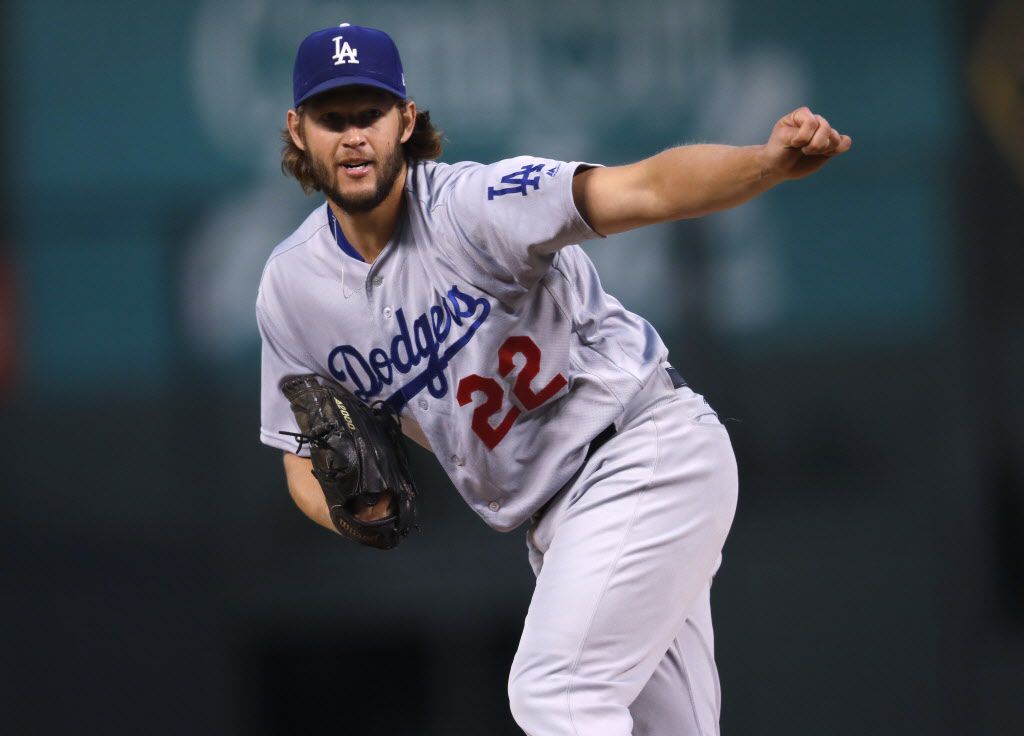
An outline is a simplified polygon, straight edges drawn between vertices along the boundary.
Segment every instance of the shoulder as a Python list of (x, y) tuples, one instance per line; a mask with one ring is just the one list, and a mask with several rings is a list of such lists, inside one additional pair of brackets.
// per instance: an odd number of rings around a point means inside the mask
[(476, 183), (480, 177), (486, 178), (493, 177), (497, 183), (502, 176), (522, 174), (524, 170), (528, 174), (550, 171), (551, 177), (564, 162), (537, 156), (522, 155), (487, 163), (464, 161), (449, 164), (435, 161), (416, 161), (410, 168), (408, 188), (420, 195), (429, 195), (438, 200), (455, 188)]
[(298, 228), (290, 235), (278, 244), (269, 255), (261, 276), (257, 299), (257, 307), (265, 307), (268, 299), (279, 285), (289, 278), (303, 260), (303, 254), (314, 242), (323, 229), (328, 227), (326, 212), (326, 202), (312, 211)]
[(463, 177), (464, 185), (473, 189), (473, 194), (484, 196), (489, 200), (511, 193), (524, 195), (537, 191), (543, 191), (558, 187), (560, 182), (570, 181), (578, 167), (590, 165), (533, 155), (521, 155), (500, 160), (487, 164), (475, 164), (465, 172), (470, 175)]
[(295, 231), (275, 247), (268, 258), (267, 264), (268, 268), (276, 260), (313, 240), (316, 235), (324, 228), (328, 226), (326, 211), (326, 202), (313, 210)]
[(475, 207), (481, 200), (489, 201), (506, 193), (513, 192), (523, 194), (539, 189), (546, 183), (565, 178), (570, 179), (578, 164), (532, 155), (520, 155), (487, 163), (469, 161), (447, 164), (429, 161), (416, 163), (412, 168), (408, 186), (426, 210), (433, 209), (440, 205), (467, 204)]
[(479, 163), (466, 161), (449, 164), (435, 161), (417, 161), (410, 166), (410, 172), (407, 182), (407, 189), (428, 211), (444, 201), (451, 192), (453, 188), (470, 170), (483, 166)]

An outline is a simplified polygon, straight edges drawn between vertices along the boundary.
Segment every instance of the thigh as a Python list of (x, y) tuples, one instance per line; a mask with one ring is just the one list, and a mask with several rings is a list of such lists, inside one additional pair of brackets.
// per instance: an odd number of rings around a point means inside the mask
[(720, 693), (718, 674), (714, 658), (714, 643), (710, 607), (710, 580), (673, 642), (639, 695), (630, 707), (634, 736), (715, 736), (719, 735)]
[(737, 479), (734, 456), (725, 429), (702, 424), (690, 403), (674, 399), (650, 408), (595, 455), (574, 488), (551, 509), (532, 534), (534, 568), (540, 569), (512, 674), (529, 669), (565, 676), (564, 695), (570, 705), (576, 688), (597, 688), (625, 707), (634, 701), (657, 668), (714, 571), (735, 508)]

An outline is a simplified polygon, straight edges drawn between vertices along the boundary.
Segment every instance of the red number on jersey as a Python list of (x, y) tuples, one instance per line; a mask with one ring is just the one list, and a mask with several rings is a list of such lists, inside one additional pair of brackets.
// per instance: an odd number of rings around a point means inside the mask
[(490, 424), (490, 418), (500, 410), (504, 402), (504, 395), (501, 385), (492, 378), (472, 374), (460, 380), (457, 391), (457, 399), (461, 407), (472, 401), (473, 392), (482, 392), (485, 396), (485, 401), (474, 409), (471, 422), (472, 429), (489, 449), (493, 449), (505, 436), (520, 413), (520, 408), (513, 406), (496, 428)]
[(507, 339), (499, 350), (499, 375), (506, 376), (512, 369), (514, 355), (521, 354), (527, 359), (513, 387), (513, 393), (527, 411), (533, 410), (546, 402), (567, 384), (567, 380), (560, 372), (553, 378), (537, 393), (532, 390), (531, 383), (540, 371), (541, 350), (529, 336), (514, 336)]
[[(511, 336), (499, 347), (499, 374), (504, 377), (510, 373), (514, 366), (514, 355), (524, 355), (525, 362), (511, 391), (527, 411), (538, 408), (567, 385), (567, 379), (559, 372), (543, 388), (535, 392), (530, 385), (539, 372), (542, 354), (541, 350), (529, 336)], [(457, 399), (461, 407), (471, 402), (475, 392), (483, 393), (486, 400), (474, 409), (471, 422), (472, 429), (489, 449), (493, 449), (508, 433), (521, 411), (517, 406), (512, 406), (496, 428), (489, 420), (500, 411), (504, 403), (504, 393), (501, 385), (493, 378), (472, 374), (460, 379), (457, 390)]]

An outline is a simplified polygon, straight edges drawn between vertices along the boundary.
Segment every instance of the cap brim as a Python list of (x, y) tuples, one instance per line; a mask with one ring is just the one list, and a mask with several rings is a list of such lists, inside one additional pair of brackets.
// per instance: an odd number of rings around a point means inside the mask
[(294, 103), (296, 108), (313, 97), (328, 91), (349, 86), (367, 86), (384, 90), (402, 99), (406, 98), (404, 93), (385, 83), (367, 77), (348, 76), (344, 77), (331, 79), (313, 87)]

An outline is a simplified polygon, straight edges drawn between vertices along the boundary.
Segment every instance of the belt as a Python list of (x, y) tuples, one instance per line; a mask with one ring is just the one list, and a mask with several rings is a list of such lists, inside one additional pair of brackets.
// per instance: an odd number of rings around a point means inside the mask
[[(586, 453), (584, 463), (604, 444), (616, 434), (616, 429), (613, 422), (600, 432), (591, 442)], [(665, 370), (672, 382), (673, 389), (677, 389), (688, 385), (686, 381), (672, 365), (666, 365)]]
[[(590, 443), (583, 464), (604, 444), (616, 434), (616, 429), (613, 422), (600, 432)], [(672, 366), (668, 365), (664, 369), (672, 381), (673, 389), (677, 389), (687, 385), (685, 380), (682, 377)], [(559, 495), (556, 493), (553, 497), (547, 500), (532, 516), (532, 520), (534, 524), (538, 523), (541, 518)]]

